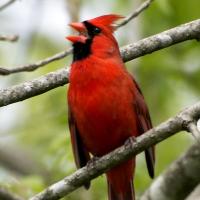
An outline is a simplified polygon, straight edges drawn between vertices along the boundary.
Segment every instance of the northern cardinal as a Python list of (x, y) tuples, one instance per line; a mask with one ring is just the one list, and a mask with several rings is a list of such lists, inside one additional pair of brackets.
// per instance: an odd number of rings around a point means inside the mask
[[(69, 119), (69, 125), (70, 129), (72, 146), (76, 164), (78, 168), (85, 166), (91, 158), (90, 155), (100, 157), (120, 146), (130, 137), (136, 137), (142, 134), (152, 127), (150, 116), (140, 88), (134, 79), (127, 71), (122, 60), (117, 42), (113, 35), (115, 29), (114, 22), (122, 18), (118, 15), (111, 14), (101, 16), (90, 20), (70, 24), (70, 26), (80, 33), (76, 36), (69, 36), (66, 38), (73, 43), (73, 61), (71, 65), (71, 70), (69, 79), (70, 83), (68, 93)], [(111, 169), (106, 174), (108, 185), (108, 192), (109, 200), (135, 200), (134, 194), (133, 179), (135, 167), (135, 157)], [(154, 161), (155, 163), (154, 147), (145, 150), (146, 161), (149, 174), (152, 178), (154, 175)], [(89, 188), (90, 183), (86, 183), (84, 187)]]

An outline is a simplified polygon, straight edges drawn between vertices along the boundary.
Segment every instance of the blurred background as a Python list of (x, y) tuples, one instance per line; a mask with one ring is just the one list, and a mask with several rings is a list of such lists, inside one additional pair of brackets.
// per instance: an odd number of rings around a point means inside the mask
[[(19, 103), (0, 108), (0, 185), (18, 194), (26, 199), (39, 192), (49, 185), (74, 172), (75, 168), (70, 144), (67, 117), (66, 92), (67, 87), (63, 86), (44, 94)], [(64, 39), (71, 31), (67, 24), (72, 21), (76, 21), (88, 19), (104, 14), (115, 13), (127, 16), (144, 1), (136, 0), (104, 0), (100, 1), (96, 0), (19, 0), (0, 12), (0, 34), (18, 34), (20, 38), (16, 43), (4, 42), (0, 41), (0, 67), (12, 67), (34, 62), (53, 55), (69, 48), (71, 44)], [(129, 71), (135, 76), (141, 87), (146, 99), (154, 126), (174, 115), (179, 111), (199, 100), (200, 90), (200, 44), (196, 41), (188, 41), (134, 60), (126, 64)], [(199, 18), (200, 0), (185, 1), (181, 0), (155, 0), (151, 6), (137, 18), (116, 32), (117, 41), (122, 46), (181, 24)], [(191, 135), (184, 133), (180, 133), (157, 145), (157, 152), (156, 177), (164, 170), (193, 142)], [(69, 66), (71, 62), (71, 56), (50, 64), (33, 72), (27, 72), (0, 77), (0, 89), (30, 80), (60, 68)], [(92, 181), (92, 187), (88, 192), (82, 188), (63, 199), (70, 200), (105, 200), (107, 195), (106, 181), (103, 175)], [(137, 165), (135, 183), (136, 191), (138, 196), (147, 188), (151, 181), (147, 173), (143, 153), (137, 157)], [(1, 6), (8, 0), (0, 0)]]

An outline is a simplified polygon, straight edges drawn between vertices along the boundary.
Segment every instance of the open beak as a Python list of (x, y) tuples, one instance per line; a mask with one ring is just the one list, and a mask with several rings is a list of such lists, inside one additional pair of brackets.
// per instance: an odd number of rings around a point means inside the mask
[(75, 30), (79, 32), (79, 35), (77, 36), (67, 36), (66, 39), (67, 39), (73, 43), (79, 42), (80, 43), (86, 43), (87, 38), (88, 40), (87, 35), (87, 30), (83, 23), (79, 22), (73, 22), (75, 23), (70, 23), (69, 26), (70, 26)]

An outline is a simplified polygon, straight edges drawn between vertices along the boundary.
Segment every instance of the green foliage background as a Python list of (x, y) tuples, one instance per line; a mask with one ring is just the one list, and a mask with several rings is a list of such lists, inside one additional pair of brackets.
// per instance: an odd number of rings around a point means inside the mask
[[(20, 111), (18, 120), (9, 132), (15, 139), (11, 144), (20, 146), (27, 151), (36, 162), (38, 167), (43, 172), (22, 176), (4, 169), (0, 169), (4, 175), (0, 177), (0, 184), (26, 198), (27, 198), (42, 190), (50, 184), (59, 180), (75, 171), (75, 167), (71, 150), (67, 119), (66, 92), (66, 85), (18, 104), (23, 104), (23, 109)], [(180, 110), (189, 105), (197, 101), (200, 93), (199, 88), (200, 63), (199, 58), (200, 47), (198, 41), (188, 41), (137, 59), (127, 63), (127, 67), (130, 72), (134, 74), (142, 89), (149, 107), (154, 126), (174, 115)], [(186, 22), (199, 18), (200, 0), (194, 0), (189, 1), (183, 0), (155, 0), (148, 10), (139, 16), (135, 22), (131, 22), (120, 30), (117, 36), (120, 46), (124, 45), (165, 30)], [(158, 145), (156, 150), (157, 154), (156, 173), (157, 176), (168, 167), (170, 163), (178, 157), (192, 142), (192, 137), (184, 132), (170, 138)], [(33, 37), (32, 43), (30, 46), (27, 60), (36, 60), (47, 57), (65, 49), (65, 44), (61, 44), (47, 36), (39, 35)], [(86, 191), (82, 188), (63, 199), (69, 200), (84, 199), (102, 200), (106, 199), (106, 182), (104, 176), (102, 176), (92, 182), (92, 186), (90, 190)], [(67, 65), (71, 62), (71, 57), (52, 63), (45, 67), (37, 71), (30, 73), (22, 73), (9, 77), (9, 83), (14, 84), (28, 80)], [(136, 192), (138, 196), (148, 187), (151, 181), (147, 174), (146, 166), (144, 162), (143, 155), (139, 155), (137, 161), (137, 165), (135, 182)], [(129, 14), (142, 1), (134, 0), (114, 0), (109, 2), (112, 6), (109, 12), (125, 15)], [(98, 0), (90, 1), (82, 0), (82, 9), (86, 8), (89, 9), (98, 8), (99, 4)], [(106, 8), (107, 1), (103, 0), (101, 4)], [(0, 57), (0, 61), (4, 63), (4, 59)], [(96, 17), (95, 12), (90, 17)]]

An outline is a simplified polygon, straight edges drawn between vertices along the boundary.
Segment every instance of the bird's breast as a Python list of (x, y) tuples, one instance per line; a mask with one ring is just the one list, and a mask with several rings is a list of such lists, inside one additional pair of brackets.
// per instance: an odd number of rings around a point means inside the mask
[(135, 117), (133, 109), (133, 100), (134, 96), (131, 91), (128, 87), (128, 82), (127, 77), (121, 74), (122, 78), (117, 77), (115, 74), (107, 72), (109, 74), (98, 74), (98, 79), (92, 78), (88, 76), (86, 81), (82, 84), (75, 84), (71, 83), (68, 95), (69, 103), (78, 127), (83, 142), (89, 151), (95, 155), (99, 156), (104, 154), (123, 144), (126, 139), (136, 133), (136, 126)]

